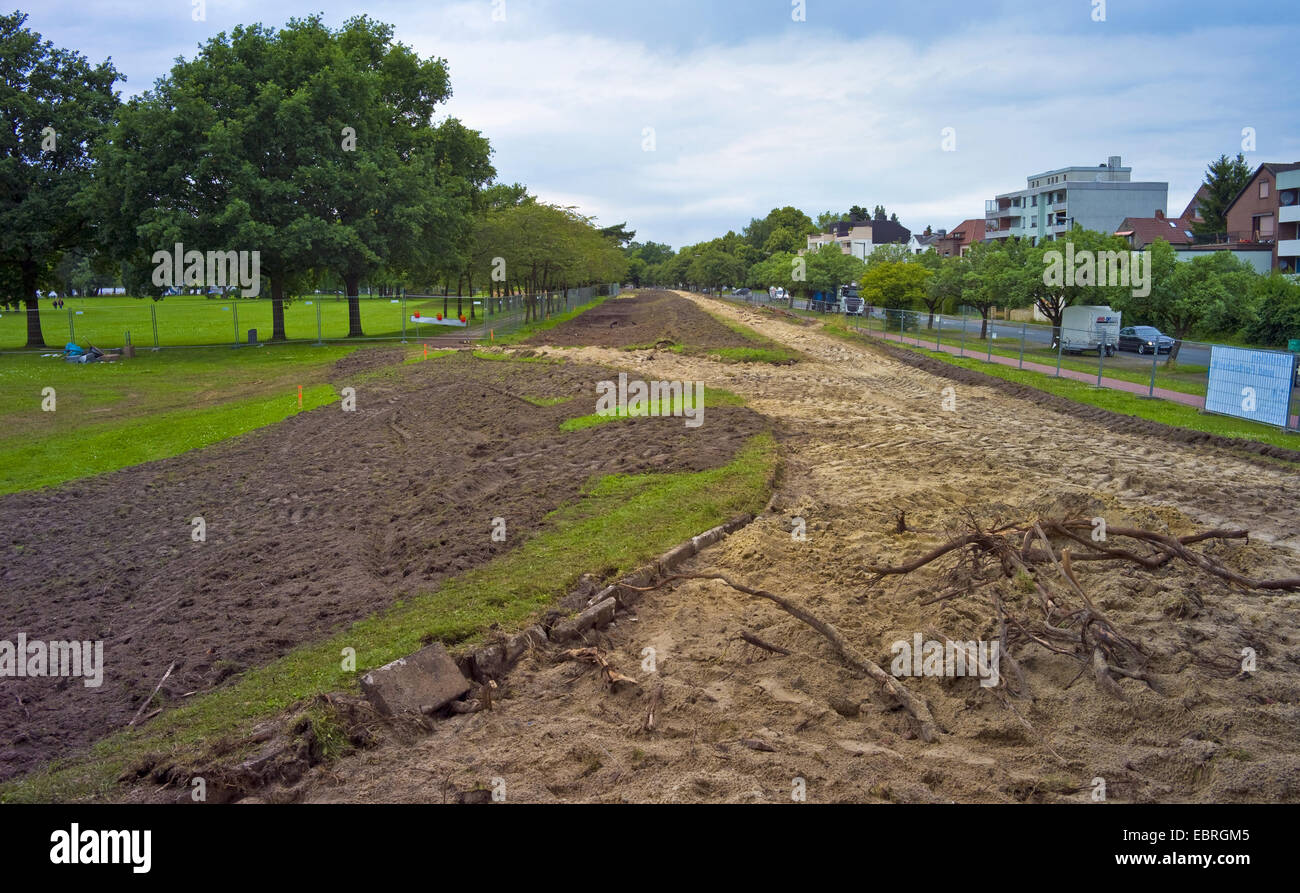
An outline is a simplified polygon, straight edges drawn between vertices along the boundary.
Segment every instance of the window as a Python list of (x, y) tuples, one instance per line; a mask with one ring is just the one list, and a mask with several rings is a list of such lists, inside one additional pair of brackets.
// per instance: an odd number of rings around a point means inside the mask
[(1264, 199), (1269, 196), (1269, 182), (1266, 180), (1261, 180), (1259, 188), (1259, 198)]

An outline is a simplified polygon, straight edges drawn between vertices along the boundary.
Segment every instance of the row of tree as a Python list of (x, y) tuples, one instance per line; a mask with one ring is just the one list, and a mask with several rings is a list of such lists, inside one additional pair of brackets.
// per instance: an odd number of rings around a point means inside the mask
[(1161, 239), (1146, 248), (1149, 268), (1142, 277), (1149, 287), (1139, 287), (1131, 274), (1127, 284), (1056, 281), (1044, 272), (1069, 251), (1077, 258), (1090, 251), (1094, 258), (1113, 252), (1129, 255), (1129, 245), (1120, 237), (1078, 228), (1035, 246), (1027, 240), (1008, 239), (975, 243), (962, 257), (938, 257), (932, 250), (919, 255), (887, 257), (876, 251), (861, 278), (861, 294), (869, 303), (892, 309), (926, 311), (932, 328), (934, 313), (968, 307), (982, 315), (981, 337), (987, 337), (988, 321), (993, 311), (1034, 308), (1053, 325), (1057, 338), (1065, 308), (1077, 304), (1107, 305), (1122, 312), (1127, 325), (1154, 325), (1176, 340), (1168, 362), (1175, 362), (1183, 339), (1237, 337), (1251, 343), (1281, 346), (1300, 333), (1300, 284), (1281, 274), (1262, 275), (1227, 251), (1205, 252), (1188, 261), (1179, 261), (1174, 248)]
[(154, 276), (154, 254), (180, 243), (188, 250), (257, 251), (273, 304), (273, 339), (284, 339), (284, 303), (326, 278), (342, 282), (349, 302), (349, 336), (361, 336), (360, 285), (433, 287), (438, 284), (533, 292), (620, 279), (627, 267), (622, 226), (603, 231), (572, 209), (543, 204), (517, 184), (490, 186), (495, 177), (488, 140), (453, 117), (434, 124), (434, 112), (452, 93), (445, 60), (422, 57), (395, 40), (392, 27), (360, 15), (332, 30), (317, 16), (291, 20), (281, 29), (244, 25), (206, 41), (192, 60), (181, 59), (152, 89), (122, 104), (114, 90), (121, 76), (108, 61), (95, 67), (74, 51), (57, 48), (26, 27), (24, 13), (0, 16), (0, 218), (0, 300), (28, 308), (28, 345), (42, 345), (37, 288), (75, 278), (86, 284), (119, 278), (131, 295), (162, 294)]

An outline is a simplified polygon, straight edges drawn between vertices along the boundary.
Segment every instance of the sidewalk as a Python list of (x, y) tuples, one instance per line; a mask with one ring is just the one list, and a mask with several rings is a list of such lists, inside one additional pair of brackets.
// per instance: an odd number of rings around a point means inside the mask
[[(1101, 386), (1147, 397), (1149, 390), (1152, 396), (1190, 406), (1203, 411), (1205, 400), (1203, 396), (1156, 387), (1151, 391), (1147, 385), (1102, 376)], [(856, 327), (849, 327), (854, 331), (871, 337), (913, 345), (954, 355), (961, 355), (961, 348), (943, 344), (937, 348), (934, 341), (895, 333), (884, 333)], [(1098, 382), (1097, 375), (1071, 369), (1061, 368), (1059, 376), (1096, 386)], [(1025, 360), (1023, 369), (1056, 377), (1057, 373), (1055, 366)], [(1016, 358), (992, 354), (991, 361), (996, 364), (1020, 368), (1020, 361)], [(983, 361), (989, 359), (983, 351), (967, 349), (964, 356)], [(1300, 416), (1292, 415), (1289, 420), (1292, 428), (1300, 427)]]

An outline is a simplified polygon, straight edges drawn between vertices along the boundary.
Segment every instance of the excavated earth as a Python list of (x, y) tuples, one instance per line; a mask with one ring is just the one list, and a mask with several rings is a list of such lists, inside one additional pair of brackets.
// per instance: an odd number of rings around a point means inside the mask
[[(594, 476), (653, 471), (696, 471), (725, 464), (766, 422), (744, 406), (709, 407), (707, 439), (680, 425), (658, 425), (645, 418), (562, 433), (559, 422), (595, 411), (595, 382), (616, 376), (614, 370), (575, 363), (486, 361), (463, 352), (402, 366), (402, 350), (370, 348), (338, 361), (334, 384), (356, 388), (356, 412), (341, 412), (338, 402), (208, 448), (54, 488), (0, 496), (0, 611), (8, 639), (24, 631), (30, 640), (102, 640), (106, 665), (103, 686), (88, 689), (80, 679), (9, 678), (0, 701), (0, 781), (19, 775), (53, 758), (74, 755), (90, 743), (161, 707), (165, 710), (308, 642), (318, 640), (441, 580), (483, 564), (540, 529), (548, 512), (575, 499)], [(492, 518), (507, 518), (507, 542), (492, 541)], [(206, 541), (193, 540), (191, 520), (204, 518)], [(541, 407), (527, 399), (566, 398)], [(174, 663), (156, 698), (153, 690)]]
[[(391, 737), (265, 796), (310, 801), (456, 801), (472, 791), (498, 790), (509, 801), (789, 802), (797, 794), (817, 802), (1090, 802), (1102, 783), (1113, 801), (1297, 801), (1300, 786), (1300, 595), (1243, 590), (1175, 562), (1151, 572), (1130, 564), (1076, 564), (1079, 581), (1105, 615), (1146, 650), (1164, 695), (1133, 679), (1120, 679), (1123, 700), (1106, 693), (1068, 657), (1032, 645), (1015, 650), (1026, 681), (1025, 698), (1012, 698), (971, 678), (910, 678), (900, 680), (928, 704), (943, 734), (933, 744), (919, 740), (913, 720), (874, 683), (850, 673), (820, 635), (771, 604), (712, 581), (687, 580), (652, 592), (597, 637), (614, 669), (637, 680), (609, 689), (593, 667), (534, 651), (505, 680), (493, 710), (439, 720), (427, 735)], [(1246, 527), (1250, 540), (1213, 540), (1194, 547), (1225, 566), (1257, 578), (1300, 575), (1300, 482), (1293, 464), (1199, 443), (1114, 416), (1090, 417), (982, 379), (956, 380), (872, 346), (845, 342), (795, 320), (702, 298), (657, 293), (644, 300), (682, 320), (696, 304), (803, 353), (797, 366), (721, 363), (665, 350), (625, 350), (657, 339), (591, 320), (546, 334), (556, 344), (573, 344), (598, 329), (597, 345), (554, 352), (577, 362), (631, 364), (645, 379), (696, 380), (740, 394), (777, 425), (784, 464), (770, 510), (685, 565), (796, 599), (837, 627), (866, 656), (889, 668), (894, 641), (940, 633), (962, 641), (996, 637), (995, 615), (985, 591), (923, 604), (946, 587), (955, 559), (872, 585), (868, 564), (900, 564), (940, 544), (972, 520), (985, 525), (1063, 514), (1181, 535), (1213, 527)], [(775, 654), (742, 641), (743, 629), (791, 653)], [(662, 698), (653, 732), (642, 729), (656, 691)], [(1254, 672), (1242, 672), (1244, 649), (1258, 656)]]

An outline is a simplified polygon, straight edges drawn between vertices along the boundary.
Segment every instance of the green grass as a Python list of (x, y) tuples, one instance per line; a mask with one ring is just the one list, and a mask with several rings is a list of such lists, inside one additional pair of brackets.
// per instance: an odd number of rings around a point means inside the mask
[[(68, 340), (105, 347), (122, 345), (127, 329), (136, 348), (153, 347), (151, 306), (157, 319), (159, 344), (164, 347), (186, 345), (227, 345), (246, 341), (247, 329), (256, 328), (260, 339), (269, 339), (272, 329), (272, 305), (269, 297), (215, 300), (198, 295), (177, 295), (158, 300), (120, 296), (65, 298), (67, 308), (55, 311), (45, 299), (39, 305), (43, 336), (47, 344), (60, 349)], [(285, 305), (285, 333), (290, 340), (317, 340), (317, 309), (321, 311), (321, 333), (325, 339), (344, 339), (348, 332), (348, 301), (332, 295), (302, 296)], [(403, 330), (403, 305), (398, 299), (361, 296), (360, 309), (363, 331), (370, 337), (398, 337)], [(26, 311), (0, 309), (0, 350), (22, 349), (26, 342)], [(441, 311), (442, 301), (419, 301), (412, 299), (406, 303), (406, 331), (411, 338), (416, 336), (416, 324), (408, 319), (417, 311), (429, 318)], [(421, 334), (447, 334), (457, 331), (455, 327), (419, 326)], [(455, 298), (450, 303), (451, 314), (455, 313)], [(69, 311), (72, 311), (72, 333), (69, 328)], [(463, 306), (467, 315), (469, 298)]]
[[(594, 413), (568, 419), (561, 423), (560, 430), (567, 432), (579, 430), (610, 422), (645, 416), (628, 416), (626, 408), (615, 407), (615, 412), (608, 414), (600, 414)], [(744, 401), (742, 397), (726, 390), (714, 388), (706, 388), (704, 392), (703, 408), (722, 405), (743, 405)], [(667, 407), (661, 402), (659, 408), (659, 416), (670, 416), (679, 414), (686, 409), (694, 409), (696, 405), (695, 391), (693, 387), (690, 394), (671, 398)]]
[(535, 397), (527, 395), (521, 395), (524, 400), (533, 405), (541, 407), (545, 407), (555, 405), (566, 402), (575, 398), (571, 396), (543, 397)]
[[(1086, 383), (1041, 373), (988, 363), (978, 358), (929, 353), (924, 348), (890, 341), (889, 344), (929, 356), (935, 359), (1040, 390), (1084, 404), (1095, 406), (1124, 415), (1144, 418), (1171, 426), (1214, 434), (1227, 438), (1255, 441), (1294, 450), (1300, 450), (1300, 436), (1287, 433), (1275, 427), (1229, 417), (1205, 413), (1194, 407), (1165, 400), (1150, 400), (1124, 391), (1097, 388)], [(845, 336), (852, 340), (869, 343), (880, 343), (877, 338), (846, 332)]]
[[(322, 692), (357, 690), (358, 675), (412, 652), (430, 640), (466, 645), (479, 641), (489, 626), (505, 629), (524, 627), (588, 571), (614, 576), (631, 569), (689, 537), (744, 512), (758, 512), (768, 499), (778, 456), (772, 436), (757, 435), (725, 466), (700, 472), (608, 476), (595, 481), (580, 499), (551, 513), (541, 533), (487, 565), (399, 603), (317, 643), (303, 646), (264, 667), (250, 670), (223, 689), (201, 695), (139, 729), (116, 733), (94, 744), (88, 754), (0, 786), (0, 802), (50, 802), (113, 796), (117, 777), (146, 754), (163, 754), (170, 761), (194, 760), (219, 738), (243, 739), (254, 724)], [(356, 649), (357, 672), (341, 670), (342, 649)], [(238, 756), (229, 753), (222, 759), (235, 762)]]
[(699, 348), (692, 352), (715, 355), (728, 362), (759, 362), (784, 363), (798, 360), (801, 356), (798, 352), (779, 344), (748, 327), (709, 312), (712, 318), (733, 332), (754, 343), (755, 347)]
[[(335, 361), (358, 348), (354, 345), (282, 345), (248, 349), (210, 348), (156, 352), (145, 350), (128, 360), (80, 365), (31, 354), (0, 357), (0, 494), (42, 487), (175, 455), (279, 421), (299, 411), (298, 386), (303, 387), (303, 411), (332, 402), (337, 394), (327, 382)], [(55, 388), (55, 412), (42, 411), (42, 394), (46, 387)]]

